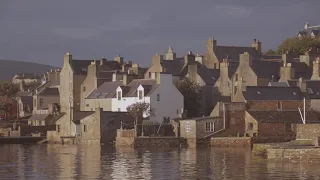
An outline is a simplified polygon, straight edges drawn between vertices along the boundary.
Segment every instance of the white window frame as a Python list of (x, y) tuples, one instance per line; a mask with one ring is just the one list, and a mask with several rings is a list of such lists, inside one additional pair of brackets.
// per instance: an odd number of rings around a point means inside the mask
[(205, 125), (205, 132), (214, 132), (215, 130), (215, 122), (206, 122)]

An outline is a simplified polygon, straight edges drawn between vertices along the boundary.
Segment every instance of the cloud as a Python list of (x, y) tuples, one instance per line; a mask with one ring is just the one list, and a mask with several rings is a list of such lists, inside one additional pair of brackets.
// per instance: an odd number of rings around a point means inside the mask
[(217, 5), (216, 7), (215, 5), (214, 11), (216, 11), (221, 15), (227, 15), (235, 17), (240, 17), (238, 16), (244, 17), (248, 16), (252, 13), (252, 9), (244, 7), (236, 6), (221, 5)]

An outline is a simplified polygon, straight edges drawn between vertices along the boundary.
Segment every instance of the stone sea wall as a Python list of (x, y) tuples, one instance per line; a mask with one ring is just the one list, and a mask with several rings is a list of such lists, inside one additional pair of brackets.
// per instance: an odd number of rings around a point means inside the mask
[(157, 147), (174, 148), (177, 147), (185, 147), (187, 146), (187, 142), (186, 139), (173, 137), (137, 137), (139, 138), (131, 137), (117, 137), (116, 142), (116, 146), (119, 147), (135, 147), (139, 148), (144, 147), (142, 148)]
[(320, 161), (320, 148), (314, 148), (308, 147), (310, 148), (295, 148), (297, 149), (275, 148), (267, 149), (267, 157), (269, 160), (280, 161), (287, 161), (302, 162), (315, 163), (319, 163)]
[(214, 138), (211, 138), (211, 139), (210, 143), (211, 147), (252, 147), (252, 139), (249, 137), (219, 137)]

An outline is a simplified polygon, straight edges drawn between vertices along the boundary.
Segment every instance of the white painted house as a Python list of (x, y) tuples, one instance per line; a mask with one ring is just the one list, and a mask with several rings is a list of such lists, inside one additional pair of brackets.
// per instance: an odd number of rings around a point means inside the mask
[[(184, 104), (184, 97), (175, 86), (172, 81), (172, 75), (163, 73), (155, 73), (151, 79), (133, 79), (130, 83), (126, 84), (126, 78), (124, 78), (123, 82), (119, 84), (119, 82), (106, 82), (100, 86), (97, 90), (93, 91), (86, 99), (92, 101), (92, 100), (97, 102), (101, 105), (103, 101), (108, 102), (105, 108), (101, 106), (104, 110), (110, 110), (113, 112), (127, 112), (127, 107), (135, 103), (139, 102), (143, 102), (150, 103), (150, 106), (155, 110), (154, 115), (150, 117), (150, 120), (156, 122), (161, 123), (165, 117), (176, 118), (181, 117), (183, 112)], [(143, 115), (147, 117), (148, 113)], [(101, 96), (102, 93), (105, 96)]]

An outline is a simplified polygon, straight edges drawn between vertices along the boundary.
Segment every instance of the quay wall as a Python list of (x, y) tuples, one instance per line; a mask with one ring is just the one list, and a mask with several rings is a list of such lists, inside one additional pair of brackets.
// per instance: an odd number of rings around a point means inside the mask
[(31, 137), (0, 137), (0, 144), (35, 144), (45, 139), (46, 137), (41, 136), (39, 137), (33, 137), (29, 136)]
[(267, 152), (267, 157), (269, 160), (280, 161), (287, 161), (302, 162), (315, 163), (319, 163), (320, 161), (320, 149), (318, 148), (309, 147), (307, 148), (295, 148), (297, 149), (291, 148), (293, 149), (285, 148), (271, 148), (266, 150)]
[(250, 137), (213, 137), (215, 138), (211, 138), (210, 142), (210, 146), (213, 147), (252, 147), (252, 138)]

